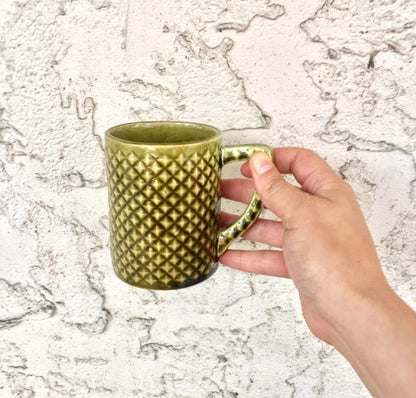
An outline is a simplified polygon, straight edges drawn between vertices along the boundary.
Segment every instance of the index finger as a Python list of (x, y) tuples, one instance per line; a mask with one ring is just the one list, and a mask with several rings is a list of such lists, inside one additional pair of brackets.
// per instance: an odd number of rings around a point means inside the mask
[[(293, 174), (296, 179), (302, 186), (302, 190), (312, 194), (319, 194), (322, 190), (340, 182), (342, 180), (328, 164), (325, 160), (312, 151), (307, 149), (294, 147), (274, 148), (275, 164), (281, 174)], [(251, 174), (248, 162), (242, 165), (241, 170), (242, 174), (247, 177), (251, 177)]]

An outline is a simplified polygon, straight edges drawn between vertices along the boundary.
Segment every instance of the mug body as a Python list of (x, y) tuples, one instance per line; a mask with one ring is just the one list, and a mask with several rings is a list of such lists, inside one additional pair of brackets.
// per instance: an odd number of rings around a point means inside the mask
[(106, 154), (110, 212), (110, 233), (112, 262), (116, 275), (125, 282), (141, 288), (165, 290), (184, 288), (205, 280), (215, 272), (218, 266), (217, 256), (220, 204), (220, 163), (221, 133), (213, 127), (201, 124), (176, 122), (146, 122), (125, 124), (113, 127), (106, 132)]

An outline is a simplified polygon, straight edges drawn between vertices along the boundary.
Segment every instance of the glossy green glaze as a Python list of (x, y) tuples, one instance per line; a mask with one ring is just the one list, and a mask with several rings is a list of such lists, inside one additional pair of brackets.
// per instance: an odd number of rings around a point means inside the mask
[(112, 260), (115, 272), (120, 279), (135, 286), (151, 289), (177, 289), (193, 285), (206, 279), (218, 268), (218, 256), (222, 254), (235, 238), (241, 235), (255, 220), (263, 207), (256, 193), (245, 212), (232, 226), (221, 229), (219, 225), (220, 199), (220, 177), (222, 165), (233, 161), (246, 159), (256, 151), (261, 150), (273, 155), (268, 147), (258, 146), (221, 147), (221, 134), (215, 128), (201, 124), (170, 122), (148, 122), (127, 124), (114, 127), (106, 132), (106, 151), (110, 212), (110, 227)]
[[(223, 254), (233, 241), (240, 236), (252, 225), (259, 215), (263, 208), (262, 203), (257, 193), (254, 192), (250, 202), (242, 215), (234, 223), (227, 227), (221, 228), (218, 235), (217, 252), (218, 255)], [(273, 161), (273, 151), (269, 147), (261, 145), (244, 145), (242, 146), (223, 146), (221, 152), (221, 157), (220, 162), (221, 166), (235, 161), (248, 160), (253, 153), (261, 151), (267, 153)]]

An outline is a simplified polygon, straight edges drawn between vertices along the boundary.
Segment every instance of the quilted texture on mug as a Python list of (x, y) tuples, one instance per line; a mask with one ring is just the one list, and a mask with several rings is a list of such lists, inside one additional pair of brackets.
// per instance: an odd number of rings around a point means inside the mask
[(177, 147), (160, 147), (150, 152), (146, 147), (134, 146), (128, 147), (108, 146), (106, 151), (110, 209), (111, 241), (113, 264), (116, 274), (123, 280), (130, 284), (151, 289), (173, 289), (195, 284), (211, 275), (217, 269), (217, 233), (219, 229), (220, 189), (219, 143), (215, 140), (199, 145), (192, 145), (192, 149)]

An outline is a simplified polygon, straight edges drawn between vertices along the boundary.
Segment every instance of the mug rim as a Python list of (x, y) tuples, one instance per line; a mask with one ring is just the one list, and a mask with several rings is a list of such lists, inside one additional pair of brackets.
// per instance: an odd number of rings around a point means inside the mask
[[(197, 122), (179, 121), (141, 121), (139, 122), (128, 122), (115, 125), (107, 129), (105, 133), (106, 138), (123, 143), (131, 145), (146, 146), (168, 146), (189, 145), (193, 145), (218, 139), (221, 135), (221, 131), (217, 128), (211, 125)], [(118, 128), (139, 125), (137, 126), (154, 125), (154, 126), (161, 125), (170, 125), (185, 126), (194, 126), (198, 128), (204, 129), (208, 129), (214, 132), (215, 134), (209, 137), (202, 139), (192, 141), (172, 142), (159, 143), (157, 142), (133, 141), (117, 137), (111, 134), (112, 131)]]

